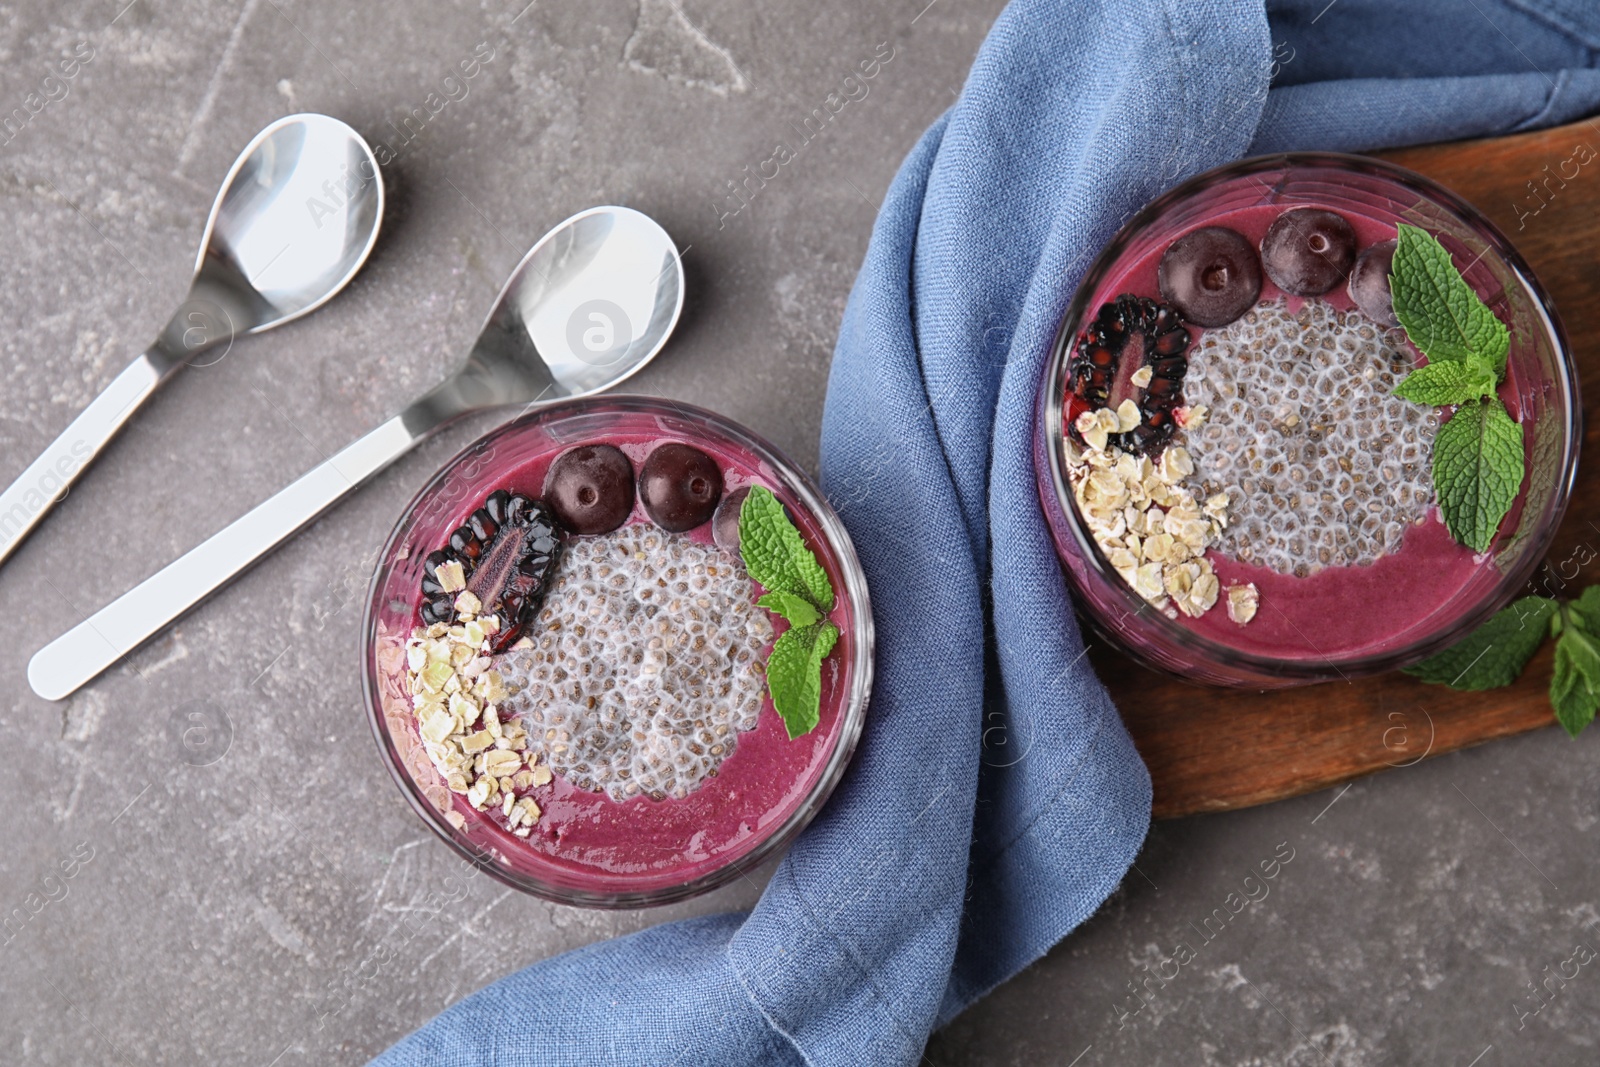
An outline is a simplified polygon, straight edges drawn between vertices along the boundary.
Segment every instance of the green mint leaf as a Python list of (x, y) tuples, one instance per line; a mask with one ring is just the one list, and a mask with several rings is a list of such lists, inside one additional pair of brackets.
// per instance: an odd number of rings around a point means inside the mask
[(815, 606), (803, 597), (787, 592), (773, 591), (765, 594), (758, 601), (759, 606), (784, 617), (793, 627), (807, 627), (817, 622), (821, 617)]
[(1497, 397), (1464, 403), (1438, 430), (1433, 448), (1433, 478), (1436, 494), (1448, 528), (1458, 542), (1480, 552), (1487, 550), (1501, 521), (1514, 501), (1524, 476), (1523, 428), (1511, 418)]
[(1452, 405), (1495, 394), (1497, 374), (1493, 367), (1480, 358), (1473, 357), (1463, 361), (1434, 361), (1414, 371), (1394, 389), (1394, 395), (1422, 405), (1433, 406)]
[(1593, 720), (1600, 705), (1600, 649), (1594, 636), (1575, 624), (1573, 618), (1568, 617), (1556, 645), (1554, 669), (1550, 690), (1550, 700), (1557, 719), (1574, 738)]
[(1537, 596), (1528, 596), (1513, 602), (1455, 645), (1403, 671), (1427, 683), (1445, 685), (1460, 690), (1483, 690), (1505, 686), (1513, 683), (1546, 638), (1557, 604), (1554, 600)]
[(1468, 285), (1453, 263), (1450, 254), (1435, 237), (1423, 230), (1400, 222), (1390, 278), (1394, 312), (1412, 343), (1431, 361), (1464, 361), (1476, 355), (1494, 369), (1497, 378), (1503, 375), (1509, 340), (1507, 328)]
[(1592, 635), (1600, 636), (1600, 585), (1592, 585), (1585, 589), (1581, 596), (1567, 604), (1569, 621), (1574, 615), (1585, 630)]
[(761, 486), (752, 486), (741, 508), (739, 521), (741, 554), (751, 577), (769, 591), (792, 594), (808, 600), (821, 615), (833, 609), (834, 592), (825, 570), (804, 543), (799, 532), (785, 512), (783, 506), (769, 490)]
[(767, 664), (768, 685), (774, 706), (784, 722), (789, 738), (793, 740), (815, 729), (820, 720), (821, 664), (832, 648), (839, 633), (830, 622), (788, 629), (776, 640)]

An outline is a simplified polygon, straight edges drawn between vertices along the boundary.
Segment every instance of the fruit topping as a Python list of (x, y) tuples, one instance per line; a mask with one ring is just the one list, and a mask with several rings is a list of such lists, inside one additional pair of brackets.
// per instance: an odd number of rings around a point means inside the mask
[(497, 653), (512, 645), (534, 616), (546, 590), (560, 550), (560, 529), (545, 503), (502, 489), (490, 494), (485, 503), (451, 534), (448, 547), (429, 554), (424, 563), (422, 619), (425, 624), (454, 621), (464, 599), (474, 615), (495, 618), (498, 624), (490, 649)]
[(1125, 295), (1105, 304), (1083, 333), (1069, 366), (1069, 384), (1077, 403), (1069, 403), (1069, 423), (1081, 440), (1104, 432), (1113, 444), (1129, 452), (1152, 453), (1162, 449), (1175, 431), (1174, 410), (1183, 404), (1183, 381), (1187, 368), (1185, 353), (1191, 340), (1183, 318), (1175, 309), (1148, 299)]
[(1394, 312), (1389, 278), (1397, 242), (1391, 240), (1372, 245), (1359, 256), (1349, 277), (1348, 290), (1350, 297), (1360, 310), (1371, 319), (1383, 326), (1394, 327), (1400, 324)]
[(715, 460), (704, 452), (687, 444), (674, 442), (658, 446), (647, 457), (640, 473), (639, 495), (647, 513), (658, 526), (670, 532), (684, 532), (699, 526), (710, 520), (721, 496), (723, 485), (722, 473)]
[(1209, 226), (1192, 231), (1175, 241), (1162, 256), (1158, 269), (1158, 281), (1162, 297), (1177, 308), (1187, 321), (1203, 327), (1223, 326), (1235, 320), (1257, 302), (1261, 287), (1261, 265), (1256, 251), (1243, 235), (1227, 227)]
[(749, 487), (744, 487), (726, 495), (716, 509), (713, 519), (713, 539), (717, 545), (731, 552), (740, 552), (740, 514), (744, 501), (749, 494)]
[(1284, 292), (1297, 296), (1315, 296), (1328, 292), (1347, 277), (1356, 257), (1356, 236), (1348, 221), (1334, 212), (1315, 208), (1297, 208), (1283, 213), (1271, 225), (1262, 240), (1261, 262), (1269, 278)]
[(633, 467), (627, 456), (617, 447), (607, 444), (591, 444), (570, 449), (558, 457), (549, 469), (544, 486), (544, 499), (564, 527), (575, 534), (591, 535), (611, 532), (624, 524), (633, 509), (635, 486)]

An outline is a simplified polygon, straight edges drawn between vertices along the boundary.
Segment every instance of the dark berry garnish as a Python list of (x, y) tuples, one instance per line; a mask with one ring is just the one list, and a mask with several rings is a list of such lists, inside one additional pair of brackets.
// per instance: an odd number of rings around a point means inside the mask
[(673, 442), (656, 447), (647, 457), (640, 473), (639, 494), (646, 511), (657, 525), (670, 532), (682, 532), (698, 527), (710, 519), (722, 494), (723, 480), (721, 471), (715, 460), (704, 452), (687, 444)]
[(603, 534), (619, 528), (627, 519), (633, 508), (635, 491), (634, 471), (630, 460), (619, 448), (608, 444), (592, 444), (573, 448), (560, 455), (549, 469), (543, 491), (544, 499), (564, 527), (575, 534)]
[(1284, 212), (1271, 225), (1262, 240), (1261, 261), (1268, 276), (1283, 292), (1298, 296), (1315, 296), (1328, 292), (1347, 277), (1356, 257), (1356, 236), (1348, 221), (1334, 212), (1315, 208), (1299, 208)]
[(544, 596), (559, 555), (561, 531), (549, 508), (541, 501), (502, 489), (490, 494), (483, 507), (472, 513), (466, 523), (451, 533), (447, 547), (429, 554), (424, 563), (422, 619), (425, 624), (455, 621), (454, 602), (461, 592), (445, 590), (439, 570), (448, 563), (460, 563), (467, 588), (480, 600), (479, 618), (496, 617), (500, 629), (490, 638), (492, 651), (499, 652), (510, 646), (533, 619)]
[[(1183, 317), (1173, 308), (1146, 298), (1124, 295), (1103, 305), (1080, 339), (1068, 368), (1070, 388), (1080, 404), (1069, 404), (1069, 412), (1117, 407), (1130, 398), (1139, 408), (1141, 423), (1130, 431), (1111, 435), (1109, 442), (1126, 451), (1154, 454), (1168, 443), (1176, 427), (1173, 411), (1182, 404), (1182, 382), (1187, 369), (1186, 352), (1191, 339)], [(1134, 379), (1141, 368), (1150, 368), (1150, 381), (1141, 388)]]
[(1397, 241), (1390, 240), (1372, 245), (1358, 256), (1349, 278), (1348, 289), (1350, 297), (1362, 312), (1379, 324), (1391, 327), (1400, 325), (1394, 313), (1389, 277)]
[(1175, 241), (1163, 255), (1158, 268), (1158, 283), (1163, 298), (1176, 307), (1188, 322), (1205, 327), (1223, 326), (1235, 320), (1256, 303), (1261, 290), (1261, 266), (1256, 251), (1242, 234), (1225, 227), (1211, 226), (1194, 230)]
[(726, 495), (716, 509), (713, 519), (713, 539), (717, 545), (731, 552), (738, 553), (740, 544), (740, 515), (743, 504), (750, 491), (747, 486)]

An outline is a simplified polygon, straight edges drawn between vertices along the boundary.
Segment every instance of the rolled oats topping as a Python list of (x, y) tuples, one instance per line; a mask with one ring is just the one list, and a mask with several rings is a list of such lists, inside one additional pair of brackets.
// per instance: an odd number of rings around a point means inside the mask
[[(414, 717), (428, 757), (450, 791), (463, 797), (476, 809), (483, 812), (499, 805), (513, 834), (526, 837), (540, 816), (540, 809), (532, 799), (515, 794), (551, 780), (549, 768), (534, 763), (536, 755), (529, 750), (527, 734), (519, 720), (502, 718), (502, 705), (508, 695), (501, 673), (492, 667), (491, 640), (499, 625), (493, 617), (477, 618), (478, 601), (471, 592), (461, 591), (454, 601), (459, 619), (452, 625), (437, 623), (414, 630), (405, 647), (407, 675)], [(446, 815), (459, 830), (466, 824), (458, 811)], [(448, 584), (447, 565), (439, 567), (441, 584)]]
[(1258, 608), (1259, 598), (1258, 590), (1254, 583), (1228, 586), (1227, 592), (1227, 611), (1230, 619), (1240, 625), (1245, 625), (1253, 619)]
[(1112, 447), (1092, 447), (1091, 430), (1099, 438), (1104, 409), (1079, 416), (1079, 430), (1089, 447), (1081, 450), (1070, 440), (1066, 443), (1067, 471), (1081, 515), (1114, 568), (1140, 596), (1162, 611), (1197, 617), (1211, 609), (1219, 599), (1220, 583), (1205, 552), (1221, 535), (1227, 524), (1228, 497), (1219, 493), (1200, 504), (1184, 481), (1195, 473), (1194, 461), (1180, 444), (1165, 448), (1157, 461)]

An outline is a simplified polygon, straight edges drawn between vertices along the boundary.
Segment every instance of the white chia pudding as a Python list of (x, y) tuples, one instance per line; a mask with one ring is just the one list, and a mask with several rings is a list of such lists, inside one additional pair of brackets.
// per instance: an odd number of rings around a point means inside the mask
[(604, 793), (619, 802), (641, 794), (657, 799), (685, 797), (699, 787), (734, 749), (739, 733), (756, 727), (766, 685), (762, 656), (774, 637), (768, 613), (754, 602), (750, 580), (737, 554), (644, 524), (624, 527), (610, 534), (570, 539), (531, 633), (532, 647), (511, 651), (500, 663), (508, 688), (507, 708), (519, 714), (528, 734), (528, 747), (563, 778), (582, 789)]
[(1189, 356), (1184, 402), (1209, 408), (1208, 419), (1184, 435), (1203, 496), (1226, 491), (1230, 497), (1229, 522), (1216, 547), (1224, 554), (1283, 573), (1304, 576), (1327, 567), (1369, 563), (1400, 548), (1405, 529), (1424, 520), (1434, 500), (1429, 459), (1438, 421), (1436, 410), (1392, 395), (1415, 365), (1393, 337), (1355, 311), (1341, 312), (1322, 300), (1310, 299), (1294, 314), (1281, 302), (1263, 302), (1229, 325), (1200, 334)]

